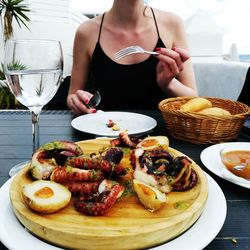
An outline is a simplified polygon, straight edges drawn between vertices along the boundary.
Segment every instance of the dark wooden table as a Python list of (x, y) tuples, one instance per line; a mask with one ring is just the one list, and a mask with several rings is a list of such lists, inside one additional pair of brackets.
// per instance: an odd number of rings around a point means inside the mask
[[(222, 179), (216, 176), (212, 173), (201, 163), (200, 156), (201, 151), (210, 145), (198, 145), (174, 139), (169, 136), (171, 146), (189, 156), (209, 174), (210, 174), (219, 185), (223, 191), (227, 202), (227, 213), (226, 220), (223, 227), (216, 237), (205, 249), (228, 250), (233, 249), (250, 250), (250, 190), (236, 185)], [(31, 122), (31, 118), (28, 111), (0, 111), (0, 187), (9, 179), (8, 172), (10, 168), (16, 164), (26, 160), (29, 160), (32, 154)], [(65, 140), (76, 141), (94, 138), (94, 136), (77, 131), (71, 127), (72, 114), (68, 111), (44, 111), (41, 116), (40, 121), (40, 145), (55, 140)], [(134, 111), (148, 115), (156, 119), (158, 123), (157, 127), (149, 135), (167, 135), (163, 119), (159, 111)], [(250, 142), (250, 137), (241, 132), (237, 140), (246, 142)], [(0, 244), (0, 249), (6, 249), (1, 243)], [(25, 249), (25, 246), (20, 246), (20, 250)], [(13, 231), (13, 241), (15, 239)]]

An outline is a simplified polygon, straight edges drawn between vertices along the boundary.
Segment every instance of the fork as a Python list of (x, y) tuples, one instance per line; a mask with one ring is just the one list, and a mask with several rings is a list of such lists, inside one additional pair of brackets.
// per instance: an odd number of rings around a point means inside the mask
[(114, 57), (116, 61), (121, 59), (122, 58), (132, 54), (141, 53), (149, 54), (153, 55), (157, 55), (160, 53), (152, 51), (148, 51), (144, 49), (140, 46), (136, 45), (133, 46), (127, 47), (123, 49), (120, 50), (114, 54)]

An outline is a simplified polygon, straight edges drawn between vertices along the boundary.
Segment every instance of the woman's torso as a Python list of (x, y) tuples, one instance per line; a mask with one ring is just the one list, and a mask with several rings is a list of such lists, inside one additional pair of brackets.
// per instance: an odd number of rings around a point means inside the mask
[[(100, 108), (105, 110), (128, 109), (155, 109), (160, 101), (167, 97), (158, 86), (156, 82), (156, 67), (158, 63), (158, 59), (154, 56), (150, 56), (146, 59), (138, 63), (126, 65), (112, 60), (110, 57), (105, 54), (100, 43), (100, 39), (102, 28), (102, 23), (106, 21), (103, 17), (100, 27), (98, 38), (92, 57), (90, 73), (87, 85), (86, 90), (93, 92), (97, 90), (101, 93), (102, 97)], [(165, 47), (159, 35), (159, 33), (156, 19), (154, 17), (155, 26), (158, 36), (158, 40), (155, 47)]]

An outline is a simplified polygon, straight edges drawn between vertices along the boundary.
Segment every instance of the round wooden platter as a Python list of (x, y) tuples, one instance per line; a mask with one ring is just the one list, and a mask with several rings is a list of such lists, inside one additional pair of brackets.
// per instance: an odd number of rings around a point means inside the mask
[[(21, 190), (23, 186), (31, 181), (26, 176), (27, 167), (13, 179), (10, 190), (10, 197), (13, 209), (17, 217), (24, 226), (34, 234), (52, 244), (59, 246), (63, 248), (78, 249), (142, 249), (158, 245), (168, 241), (176, 237), (189, 228), (200, 216), (205, 206), (208, 194), (208, 185), (206, 177), (200, 167), (193, 162), (193, 166), (197, 173), (199, 178), (198, 184), (193, 189), (183, 192), (172, 192), (167, 195), (167, 203), (159, 210), (153, 213), (147, 210), (140, 204), (135, 196), (126, 197), (118, 202), (103, 216), (86, 216), (76, 211), (72, 203), (61, 210), (53, 214), (46, 215), (35, 213), (26, 206), (22, 198)], [(97, 151), (110, 144), (108, 139), (97, 139), (79, 142), (79, 144), (86, 153)], [(176, 155), (182, 155), (177, 150), (170, 149)]]

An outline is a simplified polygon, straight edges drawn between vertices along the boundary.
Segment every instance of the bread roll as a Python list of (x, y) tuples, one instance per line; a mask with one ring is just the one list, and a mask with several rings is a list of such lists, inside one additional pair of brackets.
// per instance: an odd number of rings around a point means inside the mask
[(186, 112), (195, 112), (199, 111), (203, 109), (210, 108), (212, 107), (212, 103), (208, 100), (204, 98), (198, 97), (191, 99), (180, 107), (180, 110)]
[(211, 108), (207, 108), (200, 111), (197, 113), (208, 115), (216, 115), (221, 116), (226, 115), (230, 115), (232, 114), (228, 111), (224, 109), (217, 107), (213, 107)]

